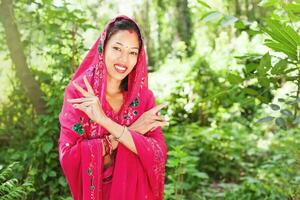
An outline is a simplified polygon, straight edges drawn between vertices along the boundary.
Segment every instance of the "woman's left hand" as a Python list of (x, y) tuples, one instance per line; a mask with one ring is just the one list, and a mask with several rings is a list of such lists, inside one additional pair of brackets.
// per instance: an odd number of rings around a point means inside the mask
[(114, 136), (110, 135), (109, 134), (109, 139), (112, 145), (113, 150), (115, 150), (118, 146), (119, 142), (116, 140), (115, 140)]
[(97, 96), (95, 96), (92, 86), (89, 83), (85, 75), (83, 78), (87, 91), (85, 90), (81, 87), (74, 81), (72, 82), (74, 86), (84, 97), (85, 98), (68, 99), (68, 102), (73, 103), (73, 107), (82, 111), (92, 120), (97, 123), (101, 125), (102, 125), (101, 122), (104, 122), (107, 118), (107, 117), (102, 108), (101, 102)]

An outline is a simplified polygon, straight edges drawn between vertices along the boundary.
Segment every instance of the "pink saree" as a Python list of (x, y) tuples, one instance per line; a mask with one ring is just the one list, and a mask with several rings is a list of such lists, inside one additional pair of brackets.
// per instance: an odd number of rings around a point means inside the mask
[[(104, 128), (92, 121), (82, 112), (73, 108), (71, 103), (67, 102), (67, 98), (79, 98), (81, 96), (70, 82), (66, 87), (63, 105), (59, 117), (61, 128), (58, 144), (59, 150), (59, 160), (70, 189), (73, 199), (78, 200), (141, 200), (145, 199), (154, 200), (163, 200), (166, 155), (167, 149), (161, 128), (159, 127), (143, 135), (131, 130), (130, 131), (134, 141), (138, 154), (135, 154), (120, 143), (116, 151), (115, 159), (112, 166), (104, 170), (102, 152), (102, 139), (104, 135), (109, 134)], [(108, 28), (117, 20), (124, 19), (130, 19), (125, 16), (119, 16), (109, 22), (104, 31), (90, 50), (71, 80), (76, 80), (79, 85), (86, 89), (83, 80), (85, 74), (102, 104), (103, 109), (107, 116), (119, 124), (129, 126), (146, 111), (155, 106), (155, 97), (148, 87), (147, 78), (147, 69), (146, 56), (143, 44), (139, 53), (137, 64), (133, 70), (128, 76), (128, 92), (123, 92), (124, 98), (123, 105), (118, 113), (114, 113), (105, 98), (106, 88), (106, 68), (103, 59), (103, 53), (102, 49), (104, 45)]]

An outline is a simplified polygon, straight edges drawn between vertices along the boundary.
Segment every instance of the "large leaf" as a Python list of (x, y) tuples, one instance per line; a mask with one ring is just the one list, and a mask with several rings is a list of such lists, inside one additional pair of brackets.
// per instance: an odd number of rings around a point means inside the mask
[(202, 18), (203, 21), (206, 22), (212, 21), (220, 19), (223, 15), (223, 14), (217, 11), (213, 11), (211, 12), (210, 12), (204, 15)]
[(268, 42), (265, 42), (265, 45), (272, 49), (276, 51), (282, 52), (288, 56), (293, 60), (297, 60), (297, 51), (291, 51), (287, 49), (287, 47), (282, 44), (270, 41), (266, 41)]
[(278, 2), (278, 0), (261, 0), (263, 1), (259, 2), (258, 6), (260, 6), (266, 8), (271, 7), (277, 4)]
[(211, 8), (206, 2), (201, 0), (197, 0), (198, 3), (208, 8)]
[(265, 29), (264, 30), (275, 40), (281, 43), (286, 45), (287, 46), (293, 47), (295, 50), (297, 47), (297, 43), (289, 34), (285, 32), (285, 30), (288, 26), (283, 25), (278, 22), (279, 21), (272, 20), (268, 20), (267, 23), (268, 27)]
[(238, 22), (238, 18), (237, 18), (233, 16), (226, 16), (222, 19), (221, 23), (221, 27), (224, 27), (234, 24), (237, 20)]
[(241, 84), (239, 83), (243, 82), (243, 78), (242, 78), (238, 75), (237, 74), (229, 73), (228, 76), (228, 81), (232, 84)]
[(258, 70), (259, 75), (262, 76), (271, 68), (271, 57), (269, 53), (266, 53), (262, 58), (260, 62), (260, 64)]
[(272, 67), (271, 73), (275, 75), (282, 74), (286, 68), (287, 66), (287, 60), (285, 59), (281, 60), (278, 61), (280, 62), (277, 62), (273, 68)]

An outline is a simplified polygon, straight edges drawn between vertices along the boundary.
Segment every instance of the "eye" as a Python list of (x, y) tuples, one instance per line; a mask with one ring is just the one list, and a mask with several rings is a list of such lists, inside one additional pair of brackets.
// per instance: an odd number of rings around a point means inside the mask
[(136, 52), (130, 52), (131, 55), (137, 56), (139, 54)]
[(118, 47), (113, 47), (114, 50), (120, 51), (122, 50)]

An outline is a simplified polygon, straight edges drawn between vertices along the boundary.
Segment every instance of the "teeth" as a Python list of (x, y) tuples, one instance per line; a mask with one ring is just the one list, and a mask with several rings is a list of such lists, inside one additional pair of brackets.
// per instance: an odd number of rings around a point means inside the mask
[(126, 68), (116, 65), (115, 66), (116, 68), (120, 70), (126, 70)]

